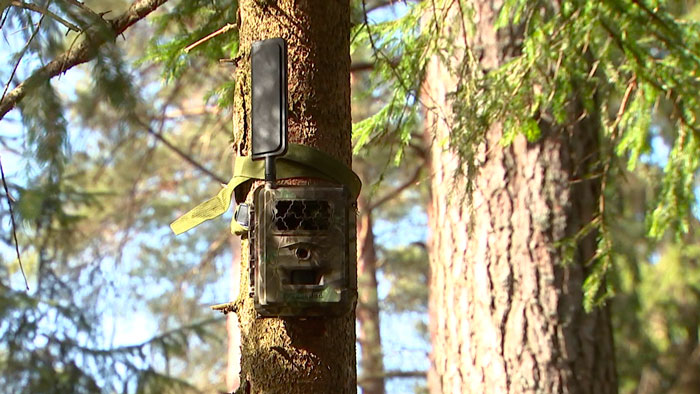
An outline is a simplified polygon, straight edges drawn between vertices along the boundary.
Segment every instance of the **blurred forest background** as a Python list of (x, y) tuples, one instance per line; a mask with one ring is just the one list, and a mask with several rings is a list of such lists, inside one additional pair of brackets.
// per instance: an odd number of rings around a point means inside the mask
[[(185, 52), (186, 47), (238, 20), (236, 0), (168, 1), (144, 20), (129, 27), (113, 42), (100, 45), (93, 59), (51, 79), (34, 78), (34, 89), (0, 120), (0, 151), (6, 188), (0, 210), (0, 392), (122, 393), (226, 392), (235, 379), (235, 325), (208, 306), (228, 301), (237, 293), (239, 240), (228, 232), (229, 215), (175, 238), (167, 225), (181, 213), (216, 193), (231, 175), (232, 74), (238, 50), (236, 28), (231, 28)], [(428, 276), (426, 205), (429, 187), (420, 99), (421, 63), (407, 64), (421, 45), (421, 12), (427, 1), (352, 1), (352, 108), (356, 147), (354, 168), (364, 181), (358, 215), (358, 385), (367, 393), (425, 392), (430, 347), (427, 329)], [(663, 103), (643, 116), (649, 119), (635, 153), (621, 148), (619, 162), (629, 155), (639, 155), (636, 165), (621, 164), (607, 185), (611, 248), (607, 304), (612, 308), (620, 392), (656, 393), (666, 391), (700, 373), (700, 251), (697, 197), (689, 204), (689, 212), (673, 213), (682, 231), (649, 233), (649, 211), (657, 205), (676, 132)], [(87, 34), (103, 35), (105, 19), (119, 17), (132, 3), (125, 0), (0, 0), (0, 79), (3, 99), (39, 68), (82, 41)], [(700, 8), (693, 0), (658, 3), (674, 18), (690, 25), (700, 20)], [(28, 289), (15, 250), (15, 232)], [(697, 194), (697, 183), (690, 183), (691, 195)], [(15, 227), (11, 219), (8, 202), (12, 203)]]

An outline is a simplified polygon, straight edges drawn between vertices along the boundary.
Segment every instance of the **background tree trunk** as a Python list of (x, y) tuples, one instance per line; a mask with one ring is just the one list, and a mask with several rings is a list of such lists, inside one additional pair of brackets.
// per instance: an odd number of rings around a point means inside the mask
[(358, 339), (361, 346), (361, 357), (360, 362), (362, 375), (359, 384), (364, 394), (383, 394), (385, 390), (384, 373), (380, 327), (379, 307), (377, 289), (376, 264), (376, 253), (374, 239), (372, 214), (366, 197), (361, 195), (358, 200), (358, 218), (357, 222), (358, 228), (358, 293), (357, 316), (359, 331)]
[[(550, 126), (541, 121), (542, 137), (531, 144), (521, 135), (508, 147), (501, 146), (502, 126), (493, 123), (478, 151), (479, 172), (473, 175), (473, 192), (467, 197), (466, 176), (456, 176), (459, 160), (453, 151), (438, 142), (449, 140), (451, 121), (452, 107), (445, 95), (457, 86), (457, 77), (449, 70), (455, 70), (460, 55), (456, 49), (445, 61), (435, 57), (430, 63), (424, 88), (424, 100), (431, 109), (426, 114), (427, 135), (431, 143), (432, 200), (429, 207), (431, 278), (430, 329), (433, 346), (429, 384), (432, 393), (516, 393), (529, 392), (562, 393), (609, 393), (617, 391), (611, 333), (607, 308), (585, 313), (582, 304), (582, 285), (586, 275), (584, 264), (590, 261), (596, 250), (595, 235), (587, 236), (574, 245), (573, 261), (566, 261), (564, 242), (595, 217), (601, 185), (596, 181), (571, 182), (590, 174), (598, 149), (599, 129), (587, 117), (578, 119), (582, 112), (573, 98), (570, 110), (570, 127)], [(517, 41), (493, 27), (501, 1), (473, 1), (476, 30), (471, 48), (481, 48), (480, 65), (486, 71), (499, 66)], [(459, 15), (454, 9), (448, 15)]]
[[(235, 147), (239, 154), (246, 154), (250, 139), (250, 48), (253, 41), (273, 37), (283, 37), (288, 43), (289, 113), (289, 135), (291, 143), (302, 143), (327, 152), (349, 166), (351, 161), (351, 129), (349, 75), (350, 58), (349, 53), (350, 11), (348, 1), (272, 0), (242, 0), (240, 4), (240, 40), (241, 56), (236, 73), (237, 88), (234, 100), (234, 123)], [(242, 248), (240, 306), (238, 313), (242, 339), (241, 384), (248, 385), (251, 393), (356, 393), (355, 322), (354, 310), (340, 318), (272, 318), (256, 319), (252, 300), (248, 294), (248, 241), (243, 241)], [(350, 260), (354, 271), (354, 250)]]

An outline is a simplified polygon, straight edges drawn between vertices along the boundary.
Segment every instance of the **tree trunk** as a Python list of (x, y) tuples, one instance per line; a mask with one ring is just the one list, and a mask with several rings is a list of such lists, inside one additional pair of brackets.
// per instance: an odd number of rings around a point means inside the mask
[[(241, 341), (240, 329), (238, 323), (237, 316), (229, 313), (226, 317), (227, 336), (228, 340), (227, 351), (226, 386), (229, 392), (235, 391), (240, 385), (240, 367), (241, 353), (240, 349)], [(241, 275), (240, 264), (241, 251), (239, 239), (232, 234), (229, 238), (229, 243), (232, 257), (231, 268), (231, 287), (230, 294), (232, 298), (236, 297), (240, 292), (239, 279)]]
[(361, 357), (360, 362), (362, 374), (359, 384), (364, 394), (381, 394), (385, 393), (384, 384), (384, 373), (382, 352), (376, 270), (376, 253), (374, 241), (372, 214), (365, 196), (361, 195), (358, 200), (358, 253), (358, 293), (357, 316), (359, 331), (358, 339), (361, 346)]
[[(596, 181), (571, 181), (590, 174), (598, 149), (599, 130), (594, 122), (585, 117), (577, 121), (582, 112), (573, 97), (569, 113), (572, 126), (562, 127), (540, 123), (542, 137), (532, 144), (520, 135), (508, 148), (501, 145), (502, 128), (500, 124), (491, 125), (485, 140), (478, 148), (479, 171), (473, 177), (473, 192), (467, 196), (466, 177), (457, 175), (459, 160), (455, 152), (438, 142), (449, 140), (451, 121), (452, 107), (445, 95), (456, 87), (457, 79), (449, 70), (456, 70), (458, 50), (451, 56), (431, 59), (422, 97), (431, 109), (425, 112), (426, 134), (431, 144), (432, 200), (429, 207), (431, 278), (430, 329), (433, 346), (429, 384), (432, 393), (611, 393), (617, 391), (610, 324), (607, 308), (585, 313), (582, 303), (582, 284), (586, 277), (585, 265), (597, 251), (595, 235), (587, 236), (574, 245), (573, 261), (566, 260), (563, 241), (577, 232), (595, 217), (601, 185)], [(485, 70), (497, 68), (506, 58), (505, 48), (512, 49), (517, 41), (492, 27), (501, 5), (498, 0), (473, 1), (476, 30), (471, 48), (481, 48), (480, 64)], [(454, 9), (448, 15), (459, 15)]]
[[(253, 41), (280, 36), (288, 42), (288, 68), (289, 134), (290, 142), (308, 145), (324, 151), (350, 166), (351, 158), (351, 131), (349, 73), (350, 60), (349, 51), (350, 16), (349, 1), (271, 0), (242, 0), (240, 4), (240, 46), (242, 55), (236, 73), (237, 88), (234, 100), (234, 144), (239, 154), (246, 154), (250, 143), (250, 48)], [(249, 295), (248, 241), (242, 243), (241, 287), (238, 314), (241, 331), (241, 385), (252, 393), (356, 393), (355, 324), (354, 310), (339, 318), (256, 318), (252, 299)], [(350, 258), (351, 270), (356, 269), (354, 251)], [(252, 193), (248, 193), (247, 200), (251, 201)]]

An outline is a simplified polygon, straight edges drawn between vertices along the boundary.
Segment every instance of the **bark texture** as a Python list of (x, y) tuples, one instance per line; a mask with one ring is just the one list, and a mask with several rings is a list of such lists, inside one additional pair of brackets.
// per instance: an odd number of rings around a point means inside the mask
[[(350, 79), (349, 75), (350, 59), (349, 52), (350, 14), (349, 1), (273, 0), (242, 0), (240, 4), (240, 46), (242, 53), (236, 73), (237, 89), (234, 105), (234, 126), (235, 146), (239, 154), (246, 154), (250, 141), (250, 48), (253, 41), (280, 36), (287, 41), (289, 58), (288, 67), (289, 135), (291, 143), (301, 143), (324, 151), (350, 166), (351, 158)], [(354, 310), (341, 318), (266, 318), (256, 319), (252, 300), (249, 296), (248, 241), (242, 243), (241, 287), (238, 312), (241, 335), (241, 384), (250, 393), (356, 393), (355, 324)], [(354, 253), (350, 260), (354, 264)]]
[(359, 384), (364, 394), (384, 394), (384, 373), (377, 288), (376, 266), (377, 260), (374, 239), (372, 213), (365, 196), (360, 196), (358, 200), (358, 208), (359, 214), (357, 223), (358, 291), (357, 317), (359, 329), (358, 340), (361, 346), (361, 355), (360, 364), (362, 373)]
[[(573, 245), (573, 256), (568, 260), (564, 240), (577, 232), (594, 218), (601, 186), (595, 181), (571, 182), (591, 173), (598, 146), (598, 126), (584, 116), (573, 97), (570, 109), (571, 127), (555, 127), (541, 121), (542, 137), (532, 144), (520, 135), (509, 148), (501, 146), (502, 127), (493, 123), (478, 151), (479, 171), (473, 175), (473, 192), (467, 197), (465, 176), (456, 176), (459, 160), (453, 151), (439, 142), (448, 140), (450, 131), (452, 105), (445, 97), (457, 84), (457, 75), (449, 75), (460, 55), (456, 49), (451, 57), (435, 58), (430, 63), (425, 85), (424, 100), (433, 109), (426, 111), (426, 131), (431, 147), (432, 199), (429, 209), (431, 272), (430, 329), (433, 346), (429, 379), (431, 393), (612, 393), (617, 391), (611, 331), (607, 309), (598, 309), (587, 315), (582, 305), (582, 285), (586, 275), (585, 263), (590, 261), (596, 250), (596, 240), (592, 234)], [(493, 69), (503, 62), (518, 37), (494, 29), (493, 24), (501, 5), (498, 0), (473, 1), (477, 31), (470, 46), (480, 49), (479, 57), (482, 68)]]
[[(241, 339), (237, 316), (230, 313), (226, 317), (227, 339), (228, 339), (227, 352), (226, 385), (228, 392), (236, 391), (240, 385)], [(232, 257), (231, 268), (231, 289), (230, 294), (233, 299), (240, 293), (239, 279), (241, 275), (240, 264), (241, 251), (239, 238), (232, 235), (228, 238)]]

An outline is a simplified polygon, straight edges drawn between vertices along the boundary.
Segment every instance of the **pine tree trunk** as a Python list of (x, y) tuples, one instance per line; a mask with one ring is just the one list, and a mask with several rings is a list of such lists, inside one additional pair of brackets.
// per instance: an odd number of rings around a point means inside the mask
[[(351, 162), (349, 72), (350, 60), (349, 51), (350, 11), (348, 1), (272, 0), (242, 0), (240, 4), (240, 47), (242, 55), (236, 73), (237, 90), (234, 100), (234, 145), (239, 154), (246, 154), (250, 141), (250, 48), (253, 41), (280, 36), (288, 42), (288, 65), (289, 137), (290, 143), (299, 143), (314, 147), (332, 155), (349, 166)], [(241, 384), (251, 393), (299, 394), (304, 393), (356, 393), (355, 324), (355, 310), (339, 318), (256, 318), (252, 300), (248, 294), (248, 241), (243, 241), (242, 248), (240, 306), (238, 312), (241, 335)], [(350, 258), (354, 268), (354, 253)], [(251, 200), (251, 192), (246, 199)]]
[[(610, 324), (607, 308), (585, 313), (582, 303), (582, 285), (586, 275), (585, 265), (596, 251), (596, 240), (592, 234), (575, 245), (574, 261), (566, 263), (561, 241), (574, 234), (594, 218), (601, 186), (595, 181), (571, 182), (590, 174), (598, 147), (599, 129), (588, 117), (574, 122), (582, 113), (573, 97), (569, 111), (573, 126), (564, 128), (541, 123), (542, 137), (532, 144), (520, 135), (509, 148), (501, 146), (502, 127), (493, 123), (478, 151), (479, 172), (473, 175), (473, 193), (466, 197), (466, 179), (455, 175), (459, 161), (455, 152), (439, 143), (449, 138), (451, 122), (452, 105), (445, 97), (456, 85), (457, 78), (448, 71), (456, 68), (450, 57), (440, 59), (436, 57), (430, 62), (423, 99), (434, 109), (426, 111), (426, 130), (431, 146), (432, 199), (429, 208), (431, 276), (430, 329), (433, 346), (429, 384), (432, 393), (612, 393), (617, 391)], [(491, 0), (473, 1), (477, 29), (472, 47), (481, 49), (479, 61), (484, 69), (492, 69), (503, 63), (506, 48), (512, 49), (515, 39), (492, 27), (501, 2)]]
[[(240, 385), (240, 363), (241, 355), (240, 346), (241, 336), (237, 316), (230, 313), (226, 317), (227, 339), (228, 339), (227, 350), (226, 385), (228, 392), (236, 390)], [(232, 234), (229, 238), (229, 243), (232, 257), (231, 266), (231, 287), (230, 294), (233, 299), (240, 293), (239, 279), (241, 275), (240, 264), (241, 251), (240, 248), (240, 240)]]
[(357, 316), (359, 331), (358, 340), (361, 347), (361, 357), (360, 362), (362, 375), (359, 384), (364, 394), (381, 394), (385, 393), (384, 384), (384, 374), (380, 328), (379, 308), (377, 291), (376, 262), (376, 253), (374, 241), (372, 214), (365, 196), (360, 196), (358, 200), (358, 208), (359, 214), (357, 222), (358, 228), (358, 253), (358, 293)]

